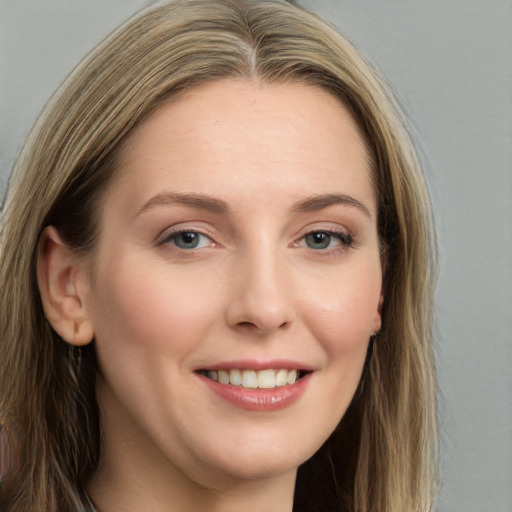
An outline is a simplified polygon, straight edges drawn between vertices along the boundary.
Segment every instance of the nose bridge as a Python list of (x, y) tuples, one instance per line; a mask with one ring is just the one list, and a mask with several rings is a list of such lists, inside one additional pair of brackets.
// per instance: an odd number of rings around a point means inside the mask
[(228, 321), (233, 326), (242, 326), (249, 327), (261, 333), (268, 333), (290, 325), (295, 317), (291, 276), (286, 264), (285, 255), (275, 246), (267, 240), (246, 249), (240, 257), (236, 281), (236, 285), (228, 311)]

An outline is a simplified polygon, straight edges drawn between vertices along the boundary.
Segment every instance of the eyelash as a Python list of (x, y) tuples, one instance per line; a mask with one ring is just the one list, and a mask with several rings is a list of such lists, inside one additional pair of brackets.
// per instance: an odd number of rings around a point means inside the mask
[(169, 233), (165, 233), (163, 237), (157, 239), (157, 244), (162, 245), (174, 242), (175, 247), (184, 251), (188, 251), (196, 249), (201, 249), (204, 247), (196, 247), (186, 248), (180, 247), (175, 243), (177, 239), (181, 236), (185, 234), (197, 235), (199, 238), (203, 237), (208, 239), (210, 241), (209, 243), (213, 242), (212, 238), (206, 234), (202, 232), (192, 229), (182, 229)]
[[(318, 252), (328, 253), (344, 251), (353, 246), (353, 239), (352, 235), (346, 232), (332, 229), (317, 229), (306, 233), (295, 242), (295, 246), (302, 246), (301, 242), (304, 241), (305, 246)], [(314, 248), (307, 245), (307, 237), (313, 236), (316, 235), (327, 235), (329, 246), (331, 243), (333, 238), (336, 239), (340, 242), (340, 246), (330, 247)]]
[[(329, 253), (344, 251), (353, 246), (353, 239), (352, 235), (345, 232), (328, 229), (318, 229), (307, 232), (294, 242), (294, 247), (308, 247), (316, 252)], [(210, 236), (200, 231), (192, 229), (181, 229), (170, 233), (166, 233), (156, 241), (158, 245), (164, 245), (172, 242), (175, 247), (184, 251), (190, 251), (202, 249), (211, 244), (213, 240)], [(307, 236), (324, 235), (329, 236), (328, 245), (330, 245), (333, 238), (340, 242), (340, 246), (332, 247), (313, 248), (307, 245)], [(181, 247), (176, 243), (177, 238), (186, 234), (196, 236), (198, 240), (197, 246), (187, 248)], [(205, 238), (209, 240), (208, 245), (199, 246), (201, 243), (201, 238)], [(304, 240), (304, 245), (300, 244)]]

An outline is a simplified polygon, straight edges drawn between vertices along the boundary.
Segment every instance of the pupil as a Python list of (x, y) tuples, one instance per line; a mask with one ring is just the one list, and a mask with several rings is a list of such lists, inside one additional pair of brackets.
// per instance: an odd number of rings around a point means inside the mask
[(326, 233), (320, 232), (312, 233), (307, 235), (306, 240), (308, 245), (312, 248), (323, 249), (328, 247), (330, 242), (330, 235)]
[(199, 237), (197, 233), (191, 232), (182, 232), (178, 241), (181, 241), (181, 245), (186, 247), (189, 248), (193, 248), (197, 246), (199, 241)]

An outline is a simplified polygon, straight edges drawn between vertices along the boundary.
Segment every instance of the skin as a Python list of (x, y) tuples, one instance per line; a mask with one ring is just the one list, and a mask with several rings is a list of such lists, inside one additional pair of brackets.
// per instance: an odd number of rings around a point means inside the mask
[[(106, 192), (97, 247), (87, 258), (73, 258), (52, 227), (43, 234), (39, 275), (45, 309), (55, 328), (70, 342), (79, 345), (96, 339), (100, 370), (98, 389), (104, 439), (101, 467), (87, 488), (100, 511), (244, 510), (250, 502), (252, 511), (291, 511), (296, 469), (319, 448), (340, 421), (358, 385), (370, 336), (380, 328), (382, 274), (377, 231), (375, 195), (370, 183), (369, 163), (363, 141), (349, 113), (338, 100), (323, 90), (302, 84), (266, 85), (242, 81), (219, 81), (193, 89), (187, 96), (160, 108), (133, 132), (121, 155), (119, 176)], [(195, 370), (234, 360), (266, 361), (273, 359), (292, 360), (312, 370), (304, 394), (286, 409), (268, 412), (242, 410), (212, 392)], [(222, 201), (229, 211), (213, 210), (202, 205), (175, 203), (175, 194), (197, 194)], [(180, 248), (179, 229), (200, 234), (198, 248)], [(353, 202), (330, 201), (298, 207), (303, 201), (334, 194), (349, 196)], [(311, 244), (311, 232), (326, 232), (327, 247)]]

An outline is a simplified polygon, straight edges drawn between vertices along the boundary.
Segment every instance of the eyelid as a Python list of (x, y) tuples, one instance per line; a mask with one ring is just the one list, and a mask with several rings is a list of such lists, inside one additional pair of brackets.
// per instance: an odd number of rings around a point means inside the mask
[(213, 234), (207, 229), (202, 227), (198, 227), (196, 224), (192, 225), (179, 225), (181, 224), (164, 229), (156, 238), (155, 243), (158, 247), (165, 244), (174, 237), (175, 237), (182, 233), (191, 232), (204, 236), (210, 239), (213, 245), (217, 245)]
[(293, 246), (298, 247), (302, 247), (304, 246), (300, 243), (305, 240), (308, 235), (315, 233), (326, 233), (338, 238), (340, 245), (329, 249), (313, 249), (317, 252), (327, 253), (335, 251), (346, 250), (354, 247), (354, 241), (355, 235), (351, 230), (339, 224), (333, 225), (327, 225), (320, 223), (313, 225), (309, 225), (301, 230), (299, 235), (294, 239)]
[(355, 234), (354, 231), (343, 225), (338, 223), (330, 222), (318, 222), (308, 225), (299, 230), (297, 236), (294, 238), (297, 240), (304, 237), (308, 234), (316, 232), (323, 232), (335, 234), (343, 234), (352, 238), (355, 238)]
[[(324, 232), (337, 237), (340, 241), (341, 247), (343, 249), (353, 248), (355, 243), (355, 235), (352, 230), (340, 224), (330, 225), (326, 225), (326, 223), (319, 222), (302, 228), (292, 242), (291, 246), (298, 247), (300, 241), (304, 240), (308, 234)], [(168, 227), (160, 232), (155, 240), (155, 245), (159, 246), (167, 244), (173, 237), (177, 237), (181, 233), (192, 232), (208, 238), (211, 242), (208, 247), (220, 246), (216, 240), (217, 236), (209, 229), (198, 224), (187, 222)], [(337, 248), (322, 250), (324, 252), (340, 249)], [(349, 243), (345, 243), (344, 238), (349, 240)], [(189, 249), (190, 252), (195, 249)]]

